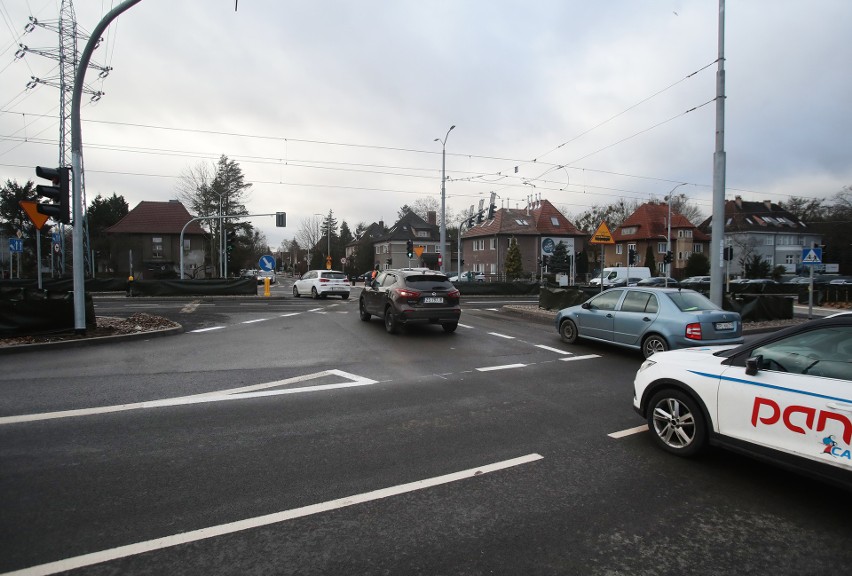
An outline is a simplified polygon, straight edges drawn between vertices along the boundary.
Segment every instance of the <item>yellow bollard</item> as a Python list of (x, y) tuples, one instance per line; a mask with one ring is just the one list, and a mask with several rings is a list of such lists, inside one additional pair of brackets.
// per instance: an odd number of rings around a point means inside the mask
[(269, 298), (270, 294), (270, 278), (265, 276), (264, 281), (264, 296)]

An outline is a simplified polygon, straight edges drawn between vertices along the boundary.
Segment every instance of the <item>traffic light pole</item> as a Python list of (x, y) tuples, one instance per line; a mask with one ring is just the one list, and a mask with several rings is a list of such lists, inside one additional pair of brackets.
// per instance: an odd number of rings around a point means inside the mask
[(73, 298), (74, 302), (75, 330), (78, 334), (85, 334), (86, 328), (85, 305), (85, 270), (83, 238), (82, 175), (82, 140), (80, 116), (81, 100), (87, 70), (95, 47), (100, 43), (102, 35), (110, 23), (122, 13), (142, 0), (126, 0), (106, 14), (93, 30), (89, 39), (80, 56), (75, 75), (73, 87), (71, 112), (72, 158), (72, 171), (73, 183), (71, 195), (72, 199), (73, 243), (72, 249), (73, 257)]
[(235, 219), (266, 216), (277, 216), (282, 213), (270, 213), (266, 214), (247, 214), (227, 215), (205, 216), (195, 217), (186, 222), (186, 223), (182, 228), (179, 241), (180, 253), (180, 269), (179, 278), (184, 280), (184, 253), (183, 244), (185, 229), (193, 222), (203, 220), (219, 220), (221, 230), (221, 222), (225, 219)]

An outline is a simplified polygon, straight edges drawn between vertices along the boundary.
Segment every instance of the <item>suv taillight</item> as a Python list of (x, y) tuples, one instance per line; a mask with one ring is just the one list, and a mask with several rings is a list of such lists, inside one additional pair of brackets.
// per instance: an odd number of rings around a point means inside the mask
[(701, 340), (702, 338), (702, 334), (701, 327), (700, 323), (691, 323), (686, 326), (685, 335), (686, 339)]
[(330, 280), (328, 278), (322, 277), (319, 280), (320, 283), (328, 283)]
[(451, 299), (456, 299), (460, 298), (460, 291), (456, 289), (455, 289), (453, 290), (452, 290), (447, 293), (447, 297)]
[(422, 293), (420, 291), (403, 288), (398, 288), (393, 290), (395, 296), (405, 299), (418, 299)]

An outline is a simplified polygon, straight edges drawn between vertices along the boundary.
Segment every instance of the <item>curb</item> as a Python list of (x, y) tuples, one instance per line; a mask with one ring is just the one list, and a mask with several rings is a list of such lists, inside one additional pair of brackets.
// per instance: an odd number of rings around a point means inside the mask
[(51, 342), (27, 344), (0, 347), (0, 355), (21, 352), (75, 348), (111, 342), (118, 342), (163, 337), (183, 333), (184, 329), (182, 325), (178, 325), (174, 327), (151, 331), (146, 331), (110, 336), (105, 336), (89, 338), (84, 338)]

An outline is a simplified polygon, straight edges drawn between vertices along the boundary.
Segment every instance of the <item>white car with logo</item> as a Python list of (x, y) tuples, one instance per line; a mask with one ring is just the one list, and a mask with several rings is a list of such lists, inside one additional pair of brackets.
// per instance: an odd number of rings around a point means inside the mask
[(643, 362), (634, 380), (634, 409), (647, 420), (651, 434), (658, 446), (671, 453), (689, 457), (709, 443), (749, 454), (852, 489), (852, 315), (846, 314), (800, 324), (736, 347), (703, 347), (657, 353)]

